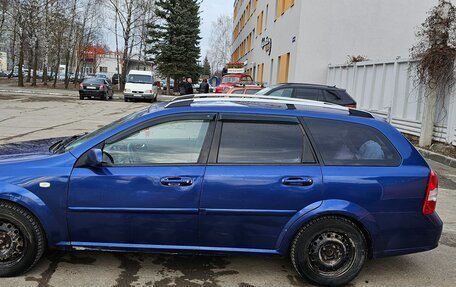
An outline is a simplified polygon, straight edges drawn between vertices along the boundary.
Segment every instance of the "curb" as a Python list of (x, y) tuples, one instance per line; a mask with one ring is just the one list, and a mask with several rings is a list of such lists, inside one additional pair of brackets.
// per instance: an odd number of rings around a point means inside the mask
[(424, 157), (435, 161), (451, 167), (456, 168), (456, 159), (454, 158), (448, 157), (434, 152), (420, 148), (417, 147), (417, 149), (421, 154)]

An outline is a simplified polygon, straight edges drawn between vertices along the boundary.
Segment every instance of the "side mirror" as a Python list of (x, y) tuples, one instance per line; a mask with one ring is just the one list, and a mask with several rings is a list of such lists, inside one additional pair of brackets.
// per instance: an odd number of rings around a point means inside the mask
[(94, 148), (89, 151), (87, 155), (87, 159), (86, 162), (87, 166), (92, 167), (99, 167), (102, 165), (103, 161), (103, 153), (101, 149)]

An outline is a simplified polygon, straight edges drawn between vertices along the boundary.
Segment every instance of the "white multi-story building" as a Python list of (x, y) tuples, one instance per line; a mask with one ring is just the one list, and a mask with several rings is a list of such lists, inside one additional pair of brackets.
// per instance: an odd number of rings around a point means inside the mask
[(410, 49), (416, 41), (415, 34), (419, 25), (427, 18), (426, 12), (433, 6), (438, 4), (438, 0), (234, 0), (234, 28), (232, 50), (232, 61), (245, 62), (247, 71), (259, 82), (270, 84), (281, 82), (301, 82), (326, 83), (329, 64), (340, 64), (346, 62), (349, 55), (356, 56), (360, 55), (374, 61), (401, 58), (408, 58)]

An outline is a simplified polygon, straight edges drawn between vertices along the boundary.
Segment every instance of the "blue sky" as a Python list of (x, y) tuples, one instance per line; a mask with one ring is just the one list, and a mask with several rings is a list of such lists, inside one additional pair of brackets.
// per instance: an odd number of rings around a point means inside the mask
[(201, 45), (201, 54), (203, 59), (206, 54), (209, 47), (210, 41), (210, 36), (212, 27), (212, 23), (216, 20), (218, 16), (223, 15), (232, 15), (233, 11), (234, 0), (203, 0), (201, 6), (202, 13), (201, 14), (202, 19), (201, 32), (201, 38), (202, 36)]

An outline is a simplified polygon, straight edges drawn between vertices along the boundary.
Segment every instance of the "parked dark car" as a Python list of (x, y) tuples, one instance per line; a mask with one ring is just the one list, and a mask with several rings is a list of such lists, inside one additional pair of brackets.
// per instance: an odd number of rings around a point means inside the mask
[(89, 79), (85, 79), (80, 85), (79, 91), (80, 99), (83, 100), (86, 98), (96, 98), (101, 99), (108, 100), (113, 98), (113, 91), (112, 86), (109, 81), (103, 78), (91, 78)]
[(287, 97), (296, 98), (319, 101), (331, 103), (343, 106), (352, 108), (356, 108), (357, 104), (355, 100), (346, 92), (346, 90), (331, 86), (311, 84), (288, 83), (286, 84), (280, 84), (268, 87), (264, 89), (257, 93), (259, 95), (268, 95), (278, 97)]
[[(121, 119), (92, 133), (75, 136), (56, 142), (47, 150), (27, 154), (10, 154), (0, 158), (0, 276), (14, 276), (25, 272), (37, 263), (46, 248), (185, 253), (233, 253), (289, 256), (297, 272), (314, 283), (333, 286), (346, 284), (357, 276), (367, 259), (427, 251), (437, 247), (442, 230), (442, 222), (435, 210), (438, 192), (437, 176), (419, 153), (403, 135), (388, 123), (362, 111), (323, 103), (285, 98), (255, 98), (249, 95), (222, 95), (218, 98), (210, 95), (189, 96), (167, 103), (158, 104)], [(422, 264), (419, 269), (435, 270), (436, 266)]]

